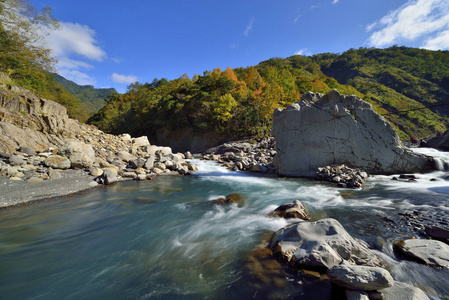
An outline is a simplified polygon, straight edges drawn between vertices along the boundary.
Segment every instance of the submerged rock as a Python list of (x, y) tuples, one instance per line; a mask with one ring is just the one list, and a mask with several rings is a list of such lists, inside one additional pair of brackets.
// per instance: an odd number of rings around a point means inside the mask
[(401, 240), (394, 243), (393, 247), (396, 252), (418, 262), (426, 264), (431, 266), (438, 267), (449, 267), (449, 245), (437, 240), (415, 239), (410, 239), (408, 240)]
[(328, 269), (345, 262), (351, 264), (374, 266), (381, 266), (382, 264), (378, 257), (372, 252), (365, 245), (351, 237), (349, 234), (337, 220), (329, 218), (313, 222), (302, 222), (282, 229), (277, 232), (272, 239), (270, 247), (274, 253), (290, 263), (301, 268), (308, 267), (323, 269)]
[(314, 176), (317, 168), (323, 166), (339, 164), (346, 164), (352, 167), (361, 168), (372, 174), (412, 173), (435, 169), (433, 158), (423, 155), (416, 154), (402, 146), (398, 136), (388, 122), (374, 111), (371, 105), (355, 96), (343, 96), (334, 90), (325, 95), (310, 92), (303, 95), (300, 102), (290, 105), (286, 110), (276, 109), (273, 116), (273, 123), (272, 132), (276, 139), (277, 154), (275, 160), (276, 167), (280, 175), (293, 176)]

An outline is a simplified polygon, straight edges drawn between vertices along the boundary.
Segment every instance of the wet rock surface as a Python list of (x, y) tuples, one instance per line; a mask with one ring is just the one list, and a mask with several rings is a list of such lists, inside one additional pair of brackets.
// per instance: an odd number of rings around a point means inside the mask
[(395, 242), (393, 247), (396, 253), (409, 259), (435, 267), (449, 267), (449, 245), (442, 242), (436, 240), (414, 239), (410, 239), (406, 240), (400, 240)]
[(310, 220), (311, 216), (307, 209), (300, 201), (296, 200), (292, 201), (294, 202), (284, 204), (276, 208), (273, 212), (269, 213), (269, 216), (285, 218), (286, 219), (294, 218), (295, 219)]
[(368, 174), (362, 170), (348, 167), (343, 164), (338, 166), (332, 166), (320, 167), (316, 173), (316, 179), (325, 181), (332, 182), (338, 185), (338, 187), (345, 188), (360, 188), (364, 186), (364, 181), (368, 176)]
[(330, 269), (327, 272), (332, 282), (336, 284), (349, 289), (366, 291), (379, 290), (393, 286), (394, 282), (393, 278), (387, 270), (378, 267), (360, 266), (335, 266)]

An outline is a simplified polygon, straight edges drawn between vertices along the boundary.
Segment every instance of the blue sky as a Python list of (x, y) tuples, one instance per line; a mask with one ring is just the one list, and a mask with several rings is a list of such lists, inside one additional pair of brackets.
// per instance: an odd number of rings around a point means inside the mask
[(50, 34), (47, 38), (47, 45), (59, 59), (57, 69), (61, 75), (82, 85), (88, 84), (98, 87), (113, 87), (124, 93), (128, 84), (137, 81), (142, 83), (149, 82), (156, 78), (176, 79), (185, 73), (190, 76), (219, 67), (248, 67), (273, 57), (288, 57), (296, 54), (309, 55), (326, 52), (341, 53), (351, 48), (368, 47), (384, 48), (393, 45), (420, 47), (435, 50), (449, 50), (449, 0), (282, 0), (278, 1), (252, 0), (203, 0), (199, 1), (167, 0), (90, 1), (84, 0), (30, 0), (38, 8), (48, 5), (53, 7), (53, 14), (61, 23), (61, 29)]

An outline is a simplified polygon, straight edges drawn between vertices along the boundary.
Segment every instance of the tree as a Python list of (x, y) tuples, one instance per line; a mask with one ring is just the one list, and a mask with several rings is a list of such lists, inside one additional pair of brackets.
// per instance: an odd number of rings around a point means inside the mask
[(35, 66), (45, 69), (51, 69), (56, 60), (51, 55), (51, 51), (43, 46), (43, 38), (48, 30), (53, 30), (59, 28), (59, 22), (51, 15), (51, 7), (45, 7), (38, 11), (32, 4), (25, 0), (0, 0), (0, 70), (5, 71), (12, 70), (25, 67), (29, 68)]

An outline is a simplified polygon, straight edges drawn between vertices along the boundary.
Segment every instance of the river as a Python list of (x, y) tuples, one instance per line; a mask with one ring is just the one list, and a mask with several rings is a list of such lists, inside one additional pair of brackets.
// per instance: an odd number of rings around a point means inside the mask
[[(305, 179), (283, 178), (240, 172), (232, 172), (212, 162), (194, 161), (200, 167), (196, 175), (180, 177), (159, 177), (152, 181), (138, 182), (123, 182), (110, 187), (94, 189), (79, 195), (50, 200), (23, 207), (0, 210), (0, 299), (271, 299), (320, 299), (320, 292), (301, 289), (296, 276), (285, 276), (285, 283), (265, 286), (249, 275), (246, 265), (248, 256), (273, 232), (293, 222), (266, 216), (278, 205), (298, 199), (308, 208), (314, 220), (332, 216), (340, 221), (351, 235), (366, 242), (387, 261), (392, 275), (396, 280), (410, 283), (423, 289), (431, 299), (449, 299), (449, 269), (440, 270), (397, 259), (393, 254), (391, 245), (395, 240), (409, 236), (417, 236), (416, 224), (404, 219), (402, 213), (423, 214), (437, 225), (448, 226), (449, 216), (448, 198), (449, 188), (444, 161), (449, 161), (449, 154), (429, 149), (418, 149), (422, 152), (440, 157), (441, 171), (428, 174), (418, 174), (416, 181), (391, 180), (391, 176), (371, 176), (362, 190), (343, 189)], [(245, 205), (222, 207), (212, 204), (211, 200), (233, 193), (245, 195)]]

